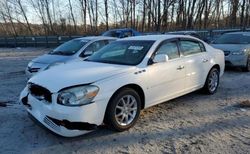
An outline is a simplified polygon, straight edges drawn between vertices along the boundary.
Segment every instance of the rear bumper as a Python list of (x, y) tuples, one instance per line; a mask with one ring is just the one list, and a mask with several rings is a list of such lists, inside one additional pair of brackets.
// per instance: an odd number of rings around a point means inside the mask
[(81, 135), (89, 132), (95, 129), (98, 125), (102, 124), (104, 113), (101, 108), (97, 106), (97, 103), (94, 103), (87, 105), (76, 107), (68, 107), (60, 105), (56, 103), (50, 103), (38, 100), (27, 92), (27, 87), (21, 92), (20, 100), (23, 105), (30, 115), (31, 115), (44, 126), (53, 132), (59, 135), (66, 137), (72, 137)]

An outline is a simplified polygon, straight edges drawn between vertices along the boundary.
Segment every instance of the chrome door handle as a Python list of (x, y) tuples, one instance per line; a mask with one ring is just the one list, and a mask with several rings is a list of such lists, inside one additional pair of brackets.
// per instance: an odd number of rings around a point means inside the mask
[(179, 70), (185, 69), (184, 68), (184, 66), (180, 66), (176, 69)]
[(208, 59), (203, 59), (202, 62), (204, 63), (208, 62)]

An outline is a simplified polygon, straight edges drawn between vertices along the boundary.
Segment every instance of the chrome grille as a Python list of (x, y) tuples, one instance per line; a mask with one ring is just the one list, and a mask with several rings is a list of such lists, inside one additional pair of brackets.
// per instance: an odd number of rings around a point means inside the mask
[(61, 127), (56, 124), (46, 116), (43, 120), (44, 122), (45, 123), (52, 128), (57, 131), (61, 130), (60, 129), (60, 128)]

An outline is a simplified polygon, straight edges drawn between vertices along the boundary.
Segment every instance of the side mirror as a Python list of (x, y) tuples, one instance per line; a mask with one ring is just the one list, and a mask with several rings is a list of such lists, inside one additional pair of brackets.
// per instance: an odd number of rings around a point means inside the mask
[(153, 57), (153, 62), (156, 63), (167, 62), (169, 59), (168, 55), (164, 54), (157, 54), (159, 55), (155, 55), (154, 59)]
[(84, 53), (84, 56), (89, 56), (93, 54), (94, 52), (90, 50), (86, 50)]

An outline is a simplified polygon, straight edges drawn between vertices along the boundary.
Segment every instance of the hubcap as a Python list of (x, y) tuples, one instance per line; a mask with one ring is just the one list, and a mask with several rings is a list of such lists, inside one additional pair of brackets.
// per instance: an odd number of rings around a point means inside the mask
[(137, 111), (137, 102), (134, 96), (130, 95), (126, 95), (122, 97), (118, 102), (115, 109), (115, 118), (119, 125), (125, 126), (130, 124), (134, 119), (136, 115)]
[(210, 75), (209, 77), (208, 84), (209, 89), (211, 92), (215, 91), (218, 85), (218, 73), (215, 71), (213, 71)]

